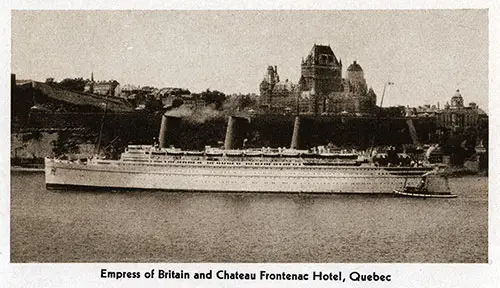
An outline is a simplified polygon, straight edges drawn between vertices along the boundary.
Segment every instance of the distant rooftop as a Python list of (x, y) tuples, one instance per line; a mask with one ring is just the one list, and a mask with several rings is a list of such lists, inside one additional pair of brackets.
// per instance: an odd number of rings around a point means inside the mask
[(348, 67), (347, 71), (363, 71), (363, 70), (359, 64), (355, 61)]
[(321, 45), (317, 45), (315, 43), (311, 51), (311, 54), (315, 55), (322, 54), (334, 55), (334, 54), (330, 46)]
[(29, 79), (16, 79), (16, 85), (23, 85), (25, 84), (34, 82), (33, 80)]

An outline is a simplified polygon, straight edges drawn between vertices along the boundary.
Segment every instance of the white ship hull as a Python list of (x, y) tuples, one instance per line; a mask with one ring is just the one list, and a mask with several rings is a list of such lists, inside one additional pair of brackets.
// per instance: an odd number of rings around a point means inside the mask
[(104, 160), (94, 161), (84, 164), (69, 161), (50, 159), (46, 158), (45, 163), (45, 180), (48, 188), (69, 187), (67, 186), (113, 189), (147, 189), (177, 191), (253, 192), (302, 193), (393, 193), (393, 189), (400, 189), (407, 185), (418, 185), (422, 175), (433, 168), (394, 167), (356, 166), (287, 166), (274, 163), (258, 166), (241, 162), (229, 162), (213, 163), (209, 161), (185, 161), (181, 163), (138, 163), (116, 160)]

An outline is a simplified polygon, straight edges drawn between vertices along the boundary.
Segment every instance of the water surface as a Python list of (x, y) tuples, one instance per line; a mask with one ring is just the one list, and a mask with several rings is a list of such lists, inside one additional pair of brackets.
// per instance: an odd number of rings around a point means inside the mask
[(233, 194), (224, 193), (118, 192), (54, 191), (45, 189), (43, 173), (11, 173), (11, 262), (315, 262), (368, 262), (487, 262), (488, 248), (488, 177), (467, 177), (450, 179), (453, 192), (459, 195), (454, 199), (420, 199), (367, 195)]

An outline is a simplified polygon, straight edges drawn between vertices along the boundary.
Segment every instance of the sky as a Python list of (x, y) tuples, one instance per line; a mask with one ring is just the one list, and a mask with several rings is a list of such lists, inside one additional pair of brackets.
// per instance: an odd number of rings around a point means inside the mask
[(95, 80), (115, 79), (121, 83), (145, 86), (188, 88), (192, 93), (208, 89), (231, 93), (257, 93), (268, 65), (277, 65), (281, 81), (287, 79), (295, 83), (299, 81), (301, 59), (307, 55), (314, 44), (330, 45), (337, 58), (343, 61), (343, 78), (349, 64), (356, 60), (363, 68), (368, 86), (373, 87), (378, 96), (379, 105), (385, 82), (393, 82), (394, 86), (387, 86), (384, 98), (384, 106), (403, 105), (415, 106), (440, 103), (441, 108), (459, 88), (465, 103), (476, 102), (483, 110), (488, 111), (488, 10), (453, 10), (291, 11), (41, 11), (12, 11), (11, 71), (20, 79), (44, 80), (50, 76), (59, 81), (65, 78), (83, 77), (88, 79), (93, 71)]

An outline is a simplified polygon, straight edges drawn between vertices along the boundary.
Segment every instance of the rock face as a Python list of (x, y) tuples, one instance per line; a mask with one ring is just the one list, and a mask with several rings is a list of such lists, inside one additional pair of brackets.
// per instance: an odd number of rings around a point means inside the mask
[(53, 147), (52, 142), (57, 140), (58, 136), (58, 133), (36, 132), (26, 132), (24, 133), (15, 133), (11, 134), (11, 158), (21, 158), (28, 159), (43, 158), (50, 155), (52, 152)]
[(11, 134), (11, 164), (14, 165), (36, 164), (43, 163), (43, 157), (60, 156), (64, 155), (67, 157), (78, 159), (91, 157), (95, 152), (95, 144), (88, 142), (88, 137), (81, 135), (76, 135), (71, 132), (65, 131), (41, 132), (35, 130), (28, 132), (20, 132)]

